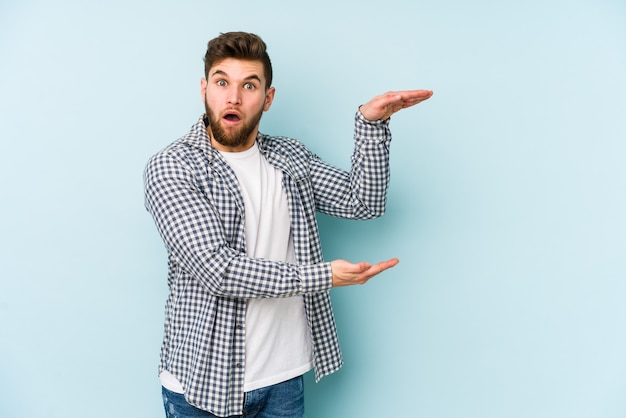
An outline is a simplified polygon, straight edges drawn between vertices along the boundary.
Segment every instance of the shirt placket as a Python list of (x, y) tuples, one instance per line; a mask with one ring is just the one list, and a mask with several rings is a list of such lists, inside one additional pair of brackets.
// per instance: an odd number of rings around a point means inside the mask
[(246, 301), (238, 301), (235, 316), (235, 320), (233, 344), (232, 371), (231, 375), (233, 383), (231, 389), (230, 399), (232, 399), (230, 407), (231, 411), (238, 411), (235, 413), (240, 413), (243, 407), (244, 399), (245, 361), (245, 350), (246, 332), (245, 323)]
[[(246, 333), (245, 323), (246, 311), (246, 300), (238, 300), (236, 304), (233, 314), (234, 325), (233, 329), (230, 361), (223, 364), (230, 364), (230, 381), (228, 393), (228, 404), (229, 414), (241, 414), (245, 397), (244, 392), (245, 372), (246, 360), (245, 355)], [(234, 199), (240, 217), (238, 233), (231, 233), (230, 236), (234, 236), (245, 237), (245, 231), (243, 231), (245, 223), (245, 208), (243, 200), (235, 174), (229, 166), (213, 152), (212, 156), (213, 166), (216, 174), (224, 179), (226, 187), (219, 192), (226, 194)], [(246, 250), (244, 241), (235, 244), (242, 252)], [(228, 336), (224, 336), (229, 340)]]

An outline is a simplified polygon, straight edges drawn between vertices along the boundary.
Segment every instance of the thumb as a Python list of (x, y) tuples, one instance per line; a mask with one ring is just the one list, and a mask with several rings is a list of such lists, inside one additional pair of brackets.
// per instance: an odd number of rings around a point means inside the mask
[(371, 264), (367, 262), (361, 262), (354, 264), (356, 273), (361, 273), (368, 270), (371, 266)]

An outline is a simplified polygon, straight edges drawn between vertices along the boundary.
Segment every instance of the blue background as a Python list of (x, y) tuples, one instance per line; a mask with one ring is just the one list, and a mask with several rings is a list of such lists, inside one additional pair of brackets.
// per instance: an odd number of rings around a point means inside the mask
[(626, 303), (626, 3), (617, 0), (471, 1), (252, 2), (174, 1), (3, 1), (0, 5), (0, 120), (2, 201), (0, 208), (0, 417), (162, 417), (157, 369), (166, 287), (165, 250), (143, 205), (142, 171), (149, 156), (187, 131), (203, 110), (199, 90), (206, 41), (224, 31), (241, 30), (257, 32), (267, 41), (275, 69), (276, 100), (262, 122), (262, 132), (297, 137), (326, 160), (347, 169), (352, 148), (352, 117), (358, 105), (387, 90), (421, 88), (435, 90), (432, 100), (393, 116), (392, 177), (387, 215), (367, 223), (319, 217), (326, 258), (375, 261), (397, 256), (401, 264), (365, 286), (332, 291), (346, 366), (317, 385), (306, 375), (307, 414), (310, 418), (402, 416), (438, 418), (626, 417)]

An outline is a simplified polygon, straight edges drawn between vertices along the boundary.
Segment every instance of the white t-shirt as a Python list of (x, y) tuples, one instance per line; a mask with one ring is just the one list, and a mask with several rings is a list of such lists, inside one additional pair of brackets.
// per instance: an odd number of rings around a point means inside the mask
[[(302, 296), (298, 297), (253, 299), (248, 301), (246, 315), (246, 359), (244, 391), (249, 391), (281, 382), (302, 374), (311, 369), (312, 363), (310, 336)], [(245, 205), (245, 231), (247, 250), (247, 256), (255, 258), (263, 258), (275, 261), (295, 262), (294, 246), (291, 237), (290, 215), (286, 195), (282, 186), (282, 172), (270, 165), (260, 153), (256, 143), (248, 151), (232, 153), (221, 153), (230, 166), (235, 172), (238, 178)]]
[[(249, 391), (282, 382), (305, 373), (312, 368), (312, 344), (302, 296), (297, 297), (252, 299), (248, 300), (246, 314), (246, 357), (244, 391)], [(221, 154), (234, 171), (238, 179), (245, 206), (245, 232), (248, 257), (262, 258), (274, 261), (296, 262), (291, 232), (289, 209), (285, 192), (282, 186), (282, 172), (271, 166), (260, 153), (256, 143), (249, 150), (233, 153), (221, 152)], [(169, 372), (162, 372), (161, 383), (168, 389), (182, 393), (182, 386)]]

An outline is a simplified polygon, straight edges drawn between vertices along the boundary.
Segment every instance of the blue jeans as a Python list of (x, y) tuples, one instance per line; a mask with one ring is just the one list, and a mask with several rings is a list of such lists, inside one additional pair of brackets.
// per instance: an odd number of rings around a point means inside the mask
[[(304, 402), (303, 377), (299, 376), (290, 380), (246, 393), (244, 402), (243, 415), (228, 417), (231, 418), (243, 417), (268, 418), (304, 418)], [(162, 388), (162, 392), (166, 416), (168, 418), (195, 418), (199, 417), (212, 418), (217, 416), (188, 404), (183, 395)]]

